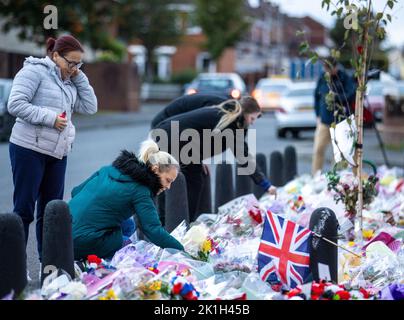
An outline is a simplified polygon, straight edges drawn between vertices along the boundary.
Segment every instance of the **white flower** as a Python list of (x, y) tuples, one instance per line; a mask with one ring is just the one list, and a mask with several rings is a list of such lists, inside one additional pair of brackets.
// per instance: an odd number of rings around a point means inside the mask
[(182, 244), (187, 248), (191, 248), (195, 249), (200, 247), (205, 240), (207, 239), (208, 235), (208, 230), (205, 226), (201, 225), (197, 225), (192, 227), (187, 231), (187, 232), (182, 240)]

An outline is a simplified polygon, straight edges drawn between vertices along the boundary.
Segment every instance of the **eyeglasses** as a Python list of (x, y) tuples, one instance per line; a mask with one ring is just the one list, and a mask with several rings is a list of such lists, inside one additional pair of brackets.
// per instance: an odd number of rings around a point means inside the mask
[(70, 61), (63, 56), (60, 56), (68, 63), (68, 67), (71, 69), (75, 68), (80, 69), (83, 64), (83, 62), (79, 62), (77, 63), (73, 61)]

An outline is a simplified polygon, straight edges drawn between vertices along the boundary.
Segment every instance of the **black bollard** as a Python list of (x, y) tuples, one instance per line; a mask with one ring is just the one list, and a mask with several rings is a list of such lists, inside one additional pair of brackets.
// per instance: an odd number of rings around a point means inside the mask
[(0, 214), (0, 300), (6, 295), (14, 291), (14, 295), (18, 295), (23, 291), (27, 284), (26, 248), (25, 243), (25, 236), (23, 224), (20, 217), (16, 214), (6, 213), (8, 214)]
[(225, 163), (221, 163), (216, 166), (215, 189), (215, 212), (217, 213), (220, 206), (234, 199), (235, 195), (234, 189), (233, 182), (233, 165)]
[[(332, 282), (337, 283), (338, 261), (338, 248), (334, 245), (314, 235), (313, 235), (310, 241), (309, 249), (310, 251), (310, 269), (314, 280), (319, 282), (318, 262), (328, 266)], [(334, 212), (328, 208), (323, 207), (315, 210), (311, 216), (309, 226), (310, 230), (337, 244), (337, 236), (338, 222)]]
[(251, 177), (247, 175), (242, 175), (238, 174), (238, 171), (239, 165), (236, 166), (235, 178), (236, 188), (235, 193), (236, 191), (236, 197), (242, 196), (245, 195), (250, 194), (253, 192), (253, 188), (252, 181)]
[[(256, 163), (265, 176), (268, 176), (267, 165), (267, 157), (264, 155), (266, 154), (258, 153), (256, 157)], [(256, 198), (259, 199), (260, 199), (265, 192), (261, 186), (254, 184), (253, 187), (253, 192)]]
[(296, 150), (294, 146), (288, 146), (285, 148), (284, 155), (284, 167), (283, 165), (284, 172), (283, 176), (284, 180), (283, 180), (285, 184), (294, 179), (297, 175), (297, 159)]
[(52, 200), (46, 205), (45, 209), (43, 227), (42, 265), (41, 272), (41, 285), (45, 278), (53, 272), (58, 272), (61, 270), (67, 272), (73, 280), (75, 276), (74, 265), (74, 257), (72, 233), (72, 220), (67, 203), (62, 200)]
[(177, 178), (172, 184), (170, 189), (165, 192), (165, 229), (169, 232), (173, 231), (184, 219), (189, 224), (189, 212), (187, 190), (187, 186), (185, 178), (183, 174), (179, 171)]
[(197, 210), (197, 214), (195, 218), (195, 221), (199, 215), (203, 213), (212, 213), (212, 201), (211, 180), (211, 176), (209, 171), (203, 173), (203, 182), (200, 200), (199, 203), (199, 207)]
[(270, 178), (269, 178), (273, 186), (279, 187), (284, 185), (283, 176), (283, 158), (282, 154), (278, 151), (275, 151), (271, 153), (270, 158), (270, 165), (269, 169), (270, 173)]

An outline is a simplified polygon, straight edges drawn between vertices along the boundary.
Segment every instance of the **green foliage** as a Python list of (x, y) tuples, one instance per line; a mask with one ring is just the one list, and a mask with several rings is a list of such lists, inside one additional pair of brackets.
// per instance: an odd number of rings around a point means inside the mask
[[(118, 39), (128, 42), (136, 38), (140, 39), (146, 48), (152, 52), (155, 47), (165, 44), (172, 44), (176, 42), (180, 34), (175, 21), (176, 13), (168, 8), (170, 1), (164, 0), (121, 0), (117, 1), (103, 0), (94, 1), (84, 0), (67, 1), (55, 0), (51, 2), (43, 0), (30, 1), (26, 0), (17, 1), (3, 1), (0, 15), (6, 21), (3, 28), (6, 32), (18, 26), (19, 36), (22, 40), (31, 40), (40, 45), (44, 45), (46, 38), (50, 36), (54, 37), (63, 32), (68, 32), (83, 42), (87, 43), (93, 48), (103, 51), (100, 60), (120, 62), (125, 57), (126, 49)], [(54, 5), (58, 11), (58, 30), (44, 30), (43, 21), (46, 16), (43, 12), (44, 7), (50, 4)]]
[[(358, 34), (350, 29), (346, 29), (344, 26), (344, 18), (340, 19), (337, 19), (335, 25), (330, 31), (330, 36), (333, 41), (336, 45), (340, 52), (340, 56), (338, 60), (344, 67), (356, 69), (355, 63), (352, 63), (352, 56), (357, 54), (357, 48), (353, 46), (353, 41), (355, 44), (358, 40)], [(385, 51), (381, 49), (381, 43), (383, 39), (384, 41), (385, 31), (383, 27), (379, 27), (379, 31), (375, 33), (380, 36), (378, 39), (372, 39), (371, 46), (373, 47), (372, 58), (370, 68), (380, 68), (383, 70), (388, 70), (388, 59), (387, 55)]]
[[(5, 21), (3, 31), (7, 32), (13, 28), (17, 28), (20, 39), (33, 41), (40, 45), (44, 45), (46, 38), (50, 36), (55, 37), (62, 32), (69, 32), (80, 40), (89, 44), (93, 49), (110, 50), (115, 51), (109, 46), (111, 43), (111, 36), (108, 31), (108, 25), (114, 18), (118, 12), (119, 7), (117, 3), (104, 0), (100, 1), (89, 1), (85, 0), (69, 1), (56, 0), (51, 2), (43, 0), (32, 1), (26, 0), (18, 1), (3, 1), (0, 15)], [(50, 4), (53, 5), (58, 9), (58, 30), (51, 29), (49, 30), (44, 29), (43, 22), (47, 14), (42, 13), (45, 6)]]
[(207, 38), (205, 45), (213, 60), (217, 60), (219, 58), (226, 48), (234, 46), (242, 37), (249, 25), (243, 12), (244, 0), (223, 0), (219, 1), (215, 0), (195, 0), (196, 6), (196, 20), (197, 24), (200, 25)]

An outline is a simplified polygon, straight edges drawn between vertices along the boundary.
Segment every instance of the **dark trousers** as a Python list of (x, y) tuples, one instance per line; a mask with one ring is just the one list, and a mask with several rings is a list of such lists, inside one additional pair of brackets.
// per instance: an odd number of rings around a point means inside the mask
[[(203, 184), (208, 182), (203, 171), (202, 165), (196, 164), (192, 164), (188, 165), (181, 165), (181, 172), (183, 173), (186, 180), (187, 189), (187, 193), (189, 213), (189, 222), (194, 222), (198, 218), (200, 211), (199, 209), (200, 205), (201, 195), (203, 188)], [(156, 205), (158, 209), (160, 220), (163, 226), (165, 226), (165, 194), (164, 192), (157, 196)]]
[(29, 233), (29, 225), (34, 219), (35, 202), (37, 205), (37, 214), (36, 233), (38, 253), (41, 261), (42, 253), (42, 235), (44, 210), (47, 203), (56, 199), (63, 200), (65, 174), (67, 161), (67, 157), (59, 159), (10, 143), (9, 148), (10, 157), (13, 176), (14, 188), (13, 200), (14, 206), (14, 212), (20, 216), (24, 225), (25, 239), (27, 244)]
[(186, 180), (188, 197), (189, 214), (190, 222), (192, 222), (196, 220), (198, 216), (198, 211), (202, 192), (203, 188), (204, 178), (203, 168), (201, 164), (192, 164), (181, 167), (181, 170), (184, 175)]

